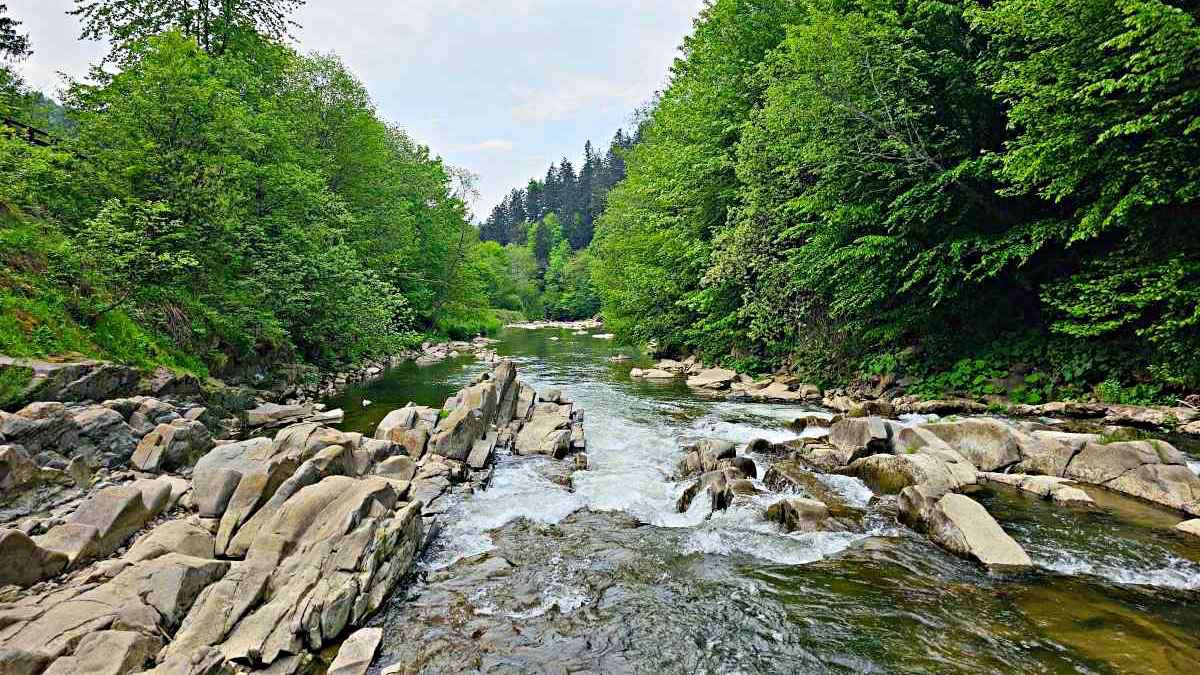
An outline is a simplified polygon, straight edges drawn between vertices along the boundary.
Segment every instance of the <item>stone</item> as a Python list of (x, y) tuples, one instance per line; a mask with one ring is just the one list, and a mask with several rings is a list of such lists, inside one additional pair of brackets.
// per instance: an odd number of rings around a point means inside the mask
[(23, 587), (27, 587), (60, 574), (67, 566), (69, 561), (68, 556), (63, 553), (44, 549), (22, 531), (12, 528), (0, 529), (0, 586), (12, 584)]
[(532, 411), (533, 406), (536, 402), (537, 396), (536, 392), (533, 388), (522, 382), (518, 382), (518, 395), (516, 408), (514, 412), (514, 419), (524, 421), (528, 419)]
[(117, 549), (133, 534), (164, 509), (170, 497), (171, 485), (166, 482), (143, 480), (126, 485), (103, 488), (91, 494), (70, 517), (66, 523), (53, 528), (38, 542), (44, 547), (67, 551), (73, 565), (89, 557), (105, 555)]
[(411, 481), (415, 477), (418, 467), (411, 457), (401, 455), (388, 458), (379, 464), (376, 468), (374, 474), (381, 476), (406, 481)]
[(491, 460), (497, 443), (498, 434), (494, 431), (489, 431), (484, 438), (476, 441), (466, 461), (467, 465), (476, 470), (481, 470), (485, 468)]
[(1017, 571), (1032, 568), (1032, 560), (1020, 545), (1007, 534), (983, 506), (968, 497), (957, 494), (947, 494), (939, 499), (930, 512), (927, 526), (930, 537), (949, 552), (978, 561), (991, 569), (999, 571)]
[(650, 369), (635, 369), (631, 370), (631, 377), (650, 380), (658, 380), (662, 381), (673, 380), (678, 376), (678, 373), (656, 368)]
[(541, 454), (560, 459), (565, 455), (569, 447), (571, 437), (570, 424), (570, 405), (558, 406), (554, 404), (543, 404), (554, 408), (554, 410), (538, 408), (522, 428), (515, 439), (515, 451), (521, 455)]
[(205, 426), (201, 422), (178, 419), (169, 424), (160, 424), (139, 442), (130, 460), (135, 468), (150, 472), (169, 471), (192, 465), (201, 456), (208, 452), (213, 446), (212, 438)]
[(1087, 443), (1101, 441), (1101, 436), (1094, 434), (1083, 434), (1042, 430), (1035, 430), (1030, 434), (1040, 442), (1041, 448), (1026, 451), (1023, 459), (1013, 469), (1016, 473), (1037, 474), (1051, 476), (1062, 476), (1071, 460)]
[(389, 440), (395, 443), (402, 443), (403, 434), (414, 427), (418, 420), (416, 407), (410, 404), (409, 406), (389, 412), (377, 426), (375, 434), (375, 439)]
[(203, 647), (186, 654), (178, 654), (166, 659), (155, 668), (146, 672), (146, 675), (234, 675), (235, 671), (219, 650), (209, 647)]
[(729, 389), (733, 382), (738, 381), (738, 377), (737, 373), (731, 370), (719, 368), (703, 369), (694, 375), (688, 377), (687, 384), (689, 387), (708, 390), (722, 390)]
[(0, 494), (6, 496), (14, 492), (25, 488), (35, 483), (39, 475), (37, 466), (25, 448), (19, 445), (9, 444), (0, 446)]
[(811, 532), (821, 530), (825, 522), (829, 517), (829, 509), (824, 503), (813, 499), (797, 497), (783, 499), (767, 508), (766, 519), (782, 524), (786, 532)]
[(129, 566), (110, 581), (81, 592), (49, 597), (38, 611), (16, 626), (10, 626), (2, 647), (36, 653), (52, 658), (74, 655), (84, 636), (103, 630), (133, 631), (150, 636), (173, 633), (202, 589), (221, 578), (229, 568), (229, 563), (169, 554), (164, 556)]
[(503, 427), (513, 420), (516, 414), (519, 392), (519, 384), (517, 380), (517, 370), (515, 364), (507, 359), (503, 359), (493, 371), (491, 380), (495, 383), (497, 403), (495, 424), (499, 427)]
[(918, 484), (905, 487), (898, 496), (897, 505), (898, 520), (916, 531), (924, 531), (934, 506), (944, 493), (925, 484)]
[(859, 458), (881, 453), (891, 453), (893, 446), (892, 437), (893, 427), (880, 417), (842, 419), (830, 427), (828, 443), (843, 453), (842, 464), (847, 464)]
[(215, 554), (215, 538), (206, 528), (188, 520), (176, 520), (162, 524), (137, 540), (123, 556), (124, 560), (134, 563), (149, 560), (173, 553), (199, 558), (213, 558)]
[(0, 366), (23, 366), (32, 370), (32, 379), (24, 394), (27, 400), (53, 401), (58, 402), (98, 401), (128, 396), (133, 393), (141, 376), (135, 368), (100, 361), (87, 361), (59, 363), (1, 357)]
[(1186, 458), (1169, 444), (1161, 441), (1128, 441), (1112, 443), (1088, 442), (1071, 461), (1065, 473), (1067, 477), (1093, 484), (1104, 484), (1144, 465), (1153, 464), (1167, 464), (1186, 465)]
[(1100, 486), (1193, 515), (1200, 515), (1200, 479), (1187, 465), (1185, 456), (1168, 443), (1155, 440), (1107, 443), (1089, 442), (1071, 460), (1065, 472), (1066, 477), (1082, 482)]
[[(128, 423), (135, 434), (144, 436), (152, 431), (161, 423), (168, 423), (179, 417), (175, 407), (167, 403), (151, 397), (137, 397), (128, 401), (135, 403), (133, 410), (128, 414)], [(121, 403), (117, 401), (109, 401), (104, 404), (119, 411), (125, 406), (115, 405)]]
[(366, 675), (370, 666), (383, 635), (382, 628), (363, 628), (350, 635), (338, 650), (337, 655), (327, 671), (327, 675)]
[(151, 663), (162, 642), (155, 637), (132, 631), (104, 630), (84, 636), (80, 641), (74, 655), (60, 658), (53, 662), (43, 675), (124, 675), (128, 673), (143, 671), (147, 663)]
[(847, 416), (851, 418), (878, 417), (892, 418), (896, 416), (896, 411), (894, 407), (890, 402), (878, 400), (865, 400), (854, 403), (847, 412)]
[(1200, 519), (1191, 519), (1177, 524), (1174, 529), (1177, 531), (1189, 536), (1200, 538)]
[(679, 465), (677, 472), (679, 479), (702, 473), (714, 471), (718, 469), (722, 460), (728, 460), (736, 457), (736, 448), (733, 443), (719, 439), (705, 438), (686, 449), (686, 455)]
[(223, 514), (243, 475), (257, 468), (259, 464), (269, 458), (275, 449), (271, 439), (254, 438), (245, 441), (217, 446), (198, 461), (193, 472), (193, 493), (201, 518), (218, 518)]
[(66, 522), (51, 527), (45, 534), (38, 536), (34, 539), (38, 546), (45, 550), (66, 556), (68, 566), (73, 565), (78, 561), (84, 561), (101, 555), (98, 544), (99, 534), (98, 530), (95, 526)]
[(281, 405), (273, 403), (265, 403), (245, 413), (246, 425), (251, 428), (265, 427), (269, 428), (285, 426), (289, 424), (303, 420), (313, 415), (313, 407), (309, 405)]
[(710, 498), (710, 507), (713, 511), (726, 509), (732, 504), (735, 496), (732, 485), (735, 481), (744, 480), (744, 476), (734, 468), (726, 468), (721, 470), (708, 472), (695, 479), (681, 494), (676, 503), (677, 511), (681, 513), (687, 512), (691, 507), (696, 497), (703, 492), (708, 494)]
[(988, 418), (969, 418), (955, 421), (924, 424), (923, 428), (933, 433), (982, 471), (998, 471), (1018, 463), (1025, 456), (1039, 453), (1043, 449), (1035, 438), (1001, 421)]
[(856, 460), (848, 466), (845, 473), (858, 477), (878, 491), (889, 494), (897, 494), (910, 485), (926, 485), (933, 491), (948, 492), (976, 483), (976, 473), (973, 466), (966, 462), (949, 462), (935, 455), (914, 453), (901, 455), (878, 454)]

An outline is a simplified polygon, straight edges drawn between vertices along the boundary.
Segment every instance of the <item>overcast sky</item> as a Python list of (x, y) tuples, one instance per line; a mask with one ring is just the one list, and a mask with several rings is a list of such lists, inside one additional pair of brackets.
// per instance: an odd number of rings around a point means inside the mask
[[(617, 128), (627, 126), (631, 112), (664, 85), (669, 67), (703, 0), (310, 0), (297, 18), (303, 28), (296, 34), (302, 51), (336, 52), (367, 85), (385, 119), (404, 128), (451, 163), (479, 174), (482, 197), (475, 210), (482, 219), (509, 189), (543, 174), (549, 163), (565, 155), (577, 164), (585, 139), (605, 148)], [(18, 67), (30, 83), (52, 94), (60, 88), (59, 71), (78, 78), (108, 50), (100, 44), (80, 42), (77, 19), (65, 14), (72, 0), (5, 0), (11, 15), (23, 22), (36, 50), (33, 57)]]

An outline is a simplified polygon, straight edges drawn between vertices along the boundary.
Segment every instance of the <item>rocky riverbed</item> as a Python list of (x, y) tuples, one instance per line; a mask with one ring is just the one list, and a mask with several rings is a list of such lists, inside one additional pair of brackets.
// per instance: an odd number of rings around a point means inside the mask
[[(37, 572), (0, 591), (0, 661), (33, 672), (228, 672), (260, 669), (283, 673), (604, 672), (1194, 672), (1200, 664), (1200, 536), (1200, 467), (1185, 436), (1169, 436), (1139, 412), (1136, 424), (1117, 425), (1119, 414), (995, 416), (977, 410), (901, 411), (904, 400), (850, 400), (788, 381), (748, 382), (687, 363), (656, 363), (598, 338), (600, 325), (534, 325), (505, 331), (494, 359), (402, 364), (326, 403), (347, 413), (339, 425), (299, 422), (236, 443), (167, 428), (194, 429), (184, 404), (110, 405), (130, 430), (152, 428), (129, 450), (86, 450), (106, 463), (88, 481), (58, 486), (55, 507), (11, 520), (6, 560), (37, 561)], [(100, 652), (121, 655), (120, 669), (88, 660)], [(142, 419), (158, 405), (172, 407), (155, 427)], [(90, 418), (66, 404), (74, 429)], [(653, 368), (671, 377), (644, 377)]]
[(442, 525), (449, 502), (488, 485), (498, 451), (570, 460), (569, 467), (586, 466), (582, 413), (555, 391), (539, 394), (519, 379), (511, 361), (480, 374), (437, 408), (408, 405), (390, 412), (371, 434), (339, 430), (315, 421), (300, 421), (238, 441), (215, 439), (203, 422), (203, 408), (146, 397), (90, 403), (39, 402), (0, 417), (4, 518), (0, 534), (0, 670), (3, 675), (155, 672), (160, 674), (273, 673), (363, 673), (380, 638), (372, 629), (355, 632), (409, 579), (414, 560)]

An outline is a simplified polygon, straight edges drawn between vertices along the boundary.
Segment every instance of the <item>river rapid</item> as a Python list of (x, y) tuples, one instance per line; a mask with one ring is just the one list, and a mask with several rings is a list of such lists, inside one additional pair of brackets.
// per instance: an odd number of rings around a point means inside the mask
[[(953, 557), (895, 522), (895, 497), (876, 497), (856, 478), (817, 476), (849, 503), (867, 509), (864, 531), (785, 534), (761, 514), (779, 495), (767, 495), (708, 518), (703, 498), (681, 515), (674, 506), (684, 484), (670, 480), (686, 442), (709, 436), (742, 443), (758, 438), (781, 442), (798, 436), (786, 427), (802, 407), (731, 402), (698, 396), (680, 382), (662, 384), (631, 380), (628, 370), (650, 362), (604, 339), (560, 329), (506, 330), (496, 351), (516, 361), (520, 378), (542, 391), (556, 387), (585, 411), (589, 468), (563, 480), (561, 462), (501, 455), (490, 488), (445, 505), (441, 532), (420, 562), (416, 580), (374, 619), (385, 633), (371, 673), (519, 672), (524, 673), (886, 673), (1200, 673), (1200, 547), (1171, 531), (1181, 516), (1100, 490), (1088, 490), (1101, 508), (1081, 512), (996, 487), (972, 492), (1033, 558), (1036, 570), (1016, 576), (992, 576), (976, 564)], [(436, 406), (486, 366), (462, 358), (422, 369), (407, 364), (331, 403), (348, 410), (344, 428), (370, 433), (387, 412), (410, 401)], [(610, 361), (617, 352), (637, 357), (630, 362)], [(754, 457), (762, 476), (770, 458)]]

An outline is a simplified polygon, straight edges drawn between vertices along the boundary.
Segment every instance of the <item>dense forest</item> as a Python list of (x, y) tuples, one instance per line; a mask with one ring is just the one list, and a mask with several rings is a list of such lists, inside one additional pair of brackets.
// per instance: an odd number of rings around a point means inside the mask
[(503, 252), (489, 248), (499, 260), (502, 255), (507, 258), (511, 278), (518, 280), (519, 291), (493, 298), (496, 307), (520, 311), (528, 317), (564, 320), (590, 318), (600, 309), (599, 299), (591, 283), (589, 258), (585, 252), (593, 239), (595, 222), (603, 211), (608, 194), (625, 176), (624, 155), (638, 140), (618, 129), (605, 155), (596, 153), (590, 141), (585, 144), (583, 164), (578, 173), (567, 157), (549, 167), (544, 180), (531, 179), (524, 188), (514, 189), (492, 212), (480, 228), (480, 238), (503, 247)]
[(28, 144), (19, 133), (0, 133), (0, 353), (16, 356), (81, 355), (216, 374), (258, 364), (297, 360), (328, 366), (394, 352), (435, 334), (465, 337), (499, 327), (487, 294), (510, 279), (507, 269), (497, 269), (480, 243), (467, 206), (473, 195), (473, 175), (446, 165), (402, 130), (380, 119), (368, 93), (336, 56), (303, 54), (287, 44), (295, 0), (239, 0), (227, 3), (98, 1), (75, 3), (84, 36), (111, 44), (113, 50), (85, 81), (68, 82), (60, 106), (25, 85), (10, 65), (33, 49), (16, 18), (1, 7), (0, 115), (53, 132), (52, 144)]
[(1200, 3), (1182, 0), (714, 0), (708, 3), (673, 68), (670, 81), (626, 159), (628, 176), (609, 196), (589, 253), (606, 320), (624, 338), (754, 371), (782, 368), (821, 382), (844, 382), (858, 374), (894, 374), (931, 395), (947, 390), (997, 394), (1000, 381), (1015, 399), (1092, 395), (1115, 401), (1162, 399), (1200, 386), (1200, 103)]

